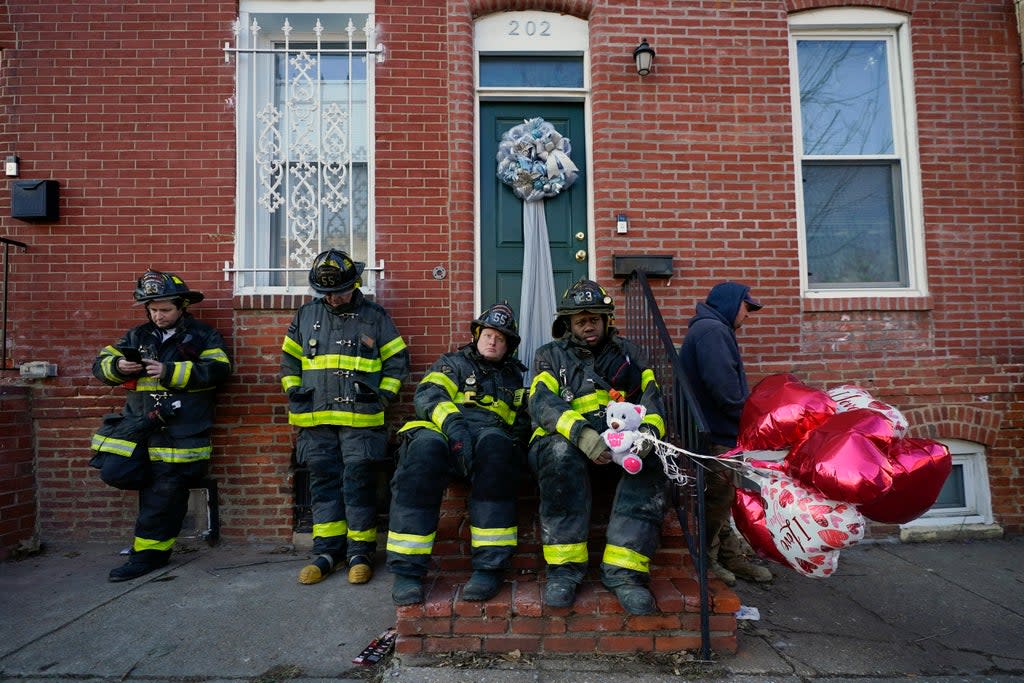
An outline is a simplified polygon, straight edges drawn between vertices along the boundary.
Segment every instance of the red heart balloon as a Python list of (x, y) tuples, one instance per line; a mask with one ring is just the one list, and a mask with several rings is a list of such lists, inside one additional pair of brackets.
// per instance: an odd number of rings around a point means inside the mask
[(782, 450), (797, 444), (806, 433), (836, 412), (835, 402), (823, 391), (804, 385), (795, 375), (784, 373), (768, 376), (756, 385), (745, 402), (740, 421), (737, 443), (742, 450)]
[(890, 490), (893, 484), (891, 463), (887, 455), (894, 434), (891, 422), (878, 412), (863, 408), (835, 414), (807, 433), (802, 441), (787, 455), (785, 460), (791, 477), (806, 487), (821, 492), (826, 498), (858, 504), (864, 504), (874, 501)]
[(761, 495), (757, 492), (742, 488), (737, 488), (736, 495), (733, 505), (733, 518), (740, 533), (760, 556), (787, 566), (790, 565), (776, 547), (771, 534), (766, 525), (765, 516), (765, 505)]
[(888, 456), (892, 464), (893, 484), (890, 490), (874, 501), (857, 506), (865, 517), (883, 523), (902, 524), (915, 519), (932, 507), (951, 471), (952, 459), (947, 447), (940, 443), (925, 439), (906, 438), (893, 441)]

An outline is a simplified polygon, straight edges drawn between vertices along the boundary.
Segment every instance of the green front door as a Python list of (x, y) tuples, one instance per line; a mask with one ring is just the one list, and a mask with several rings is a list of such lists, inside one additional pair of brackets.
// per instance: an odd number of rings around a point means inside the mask
[(580, 175), (571, 187), (557, 196), (544, 200), (555, 287), (555, 301), (572, 282), (588, 275), (587, 183), (583, 173), (586, 168), (586, 156), (583, 105), (578, 103), (481, 102), (480, 130), (481, 170), (480, 224), (481, 236), (481, 302), (483, 307), (507, 299), (519, 316), (523, 266), (523, 202), (496, 175), (498, 146), (503, 134), (526, 119), (542, 117), (571, 142), (571, 159), (580, 168)]

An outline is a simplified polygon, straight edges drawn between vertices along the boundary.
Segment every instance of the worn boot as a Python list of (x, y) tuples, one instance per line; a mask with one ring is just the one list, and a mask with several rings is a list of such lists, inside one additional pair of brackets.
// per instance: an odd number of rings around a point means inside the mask
[(734, 586), (736, 583), (736, 577), (734, 573), (722, 565), (719, 560), (721, 543), (720, 537), (716, 534), (713, 539), (709, 539), (708, 558), (708, 569), (728, 586)]
[(469, 580), (464, 587), (462, 595), (463, 599), (469, 601), (485, 601), (490, 599), (498, 593), (502, 585), (502, 572), (495, 570), (474, 570)]
[(633, 615), (649, 615), (657, 612), (657, 607), (654, 599), (649, 589), (643, 586), (634, 584), (626, 584), (610, 588), (615, 594), (624, 610)]
[(335, 562), (330, 554), (324, 553), (316, 557), (312, 563), (303, 567), (300, 571), (298, 578), (300, 584), (310, 585), (318, 583), (325, 579), (335, 569)]
[(730, 532), (721, 541), (718, 553), (718, 561), (720, 565), (733, 575), (733, 583), (728, 585), (734, 585), (736, 577), (752, 582), (763, 583), (770, 582), (775, 578), (768, 568), (751, 562), (745, 555), (742, 540), (734, 533)]
[(558, 608), (571, 607), (574, 603), (577, 585), (572, 579), (562, 576), (549, 576), (545, 586), (543, 600), (545, 605)]
[(151, 558), (143, 559), (133, 554), (126, 563), (118, 567), (111, 570), (108, 575), (109, 582), (120, 582), (135, 579), (165, 566), (169, 561), (165, 558)]
[(399, 574), (395, 574), (393, 583), (392, 594), (393, 603), (399, 606), (417, 604), (424, 602), (424, 592), (422, 584), (422, 579), (418, 577)]
[(356, 555), (348, 559), (349, 568), (348, 575), (348, 580), (350, 584), (364, 584), (370, 581), (373, 575), (373, 570), (368, 558), (363, 555)]

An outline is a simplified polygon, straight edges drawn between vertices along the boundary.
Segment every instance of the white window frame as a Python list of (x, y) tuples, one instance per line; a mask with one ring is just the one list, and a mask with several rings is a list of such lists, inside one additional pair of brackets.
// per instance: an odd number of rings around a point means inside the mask
[[(924, 296), (928, 294), (925, 266), (923, 213), (916, 109), (914, 96), (909, 16), (888, 10), (846, 7), (811, 10), (791, 15), (789, 19), (791, 92), (794, 127), (794, 158), (796, 173), (796, 188), (801, 294), (806, 298), (882, 297)], [(884, 287), (814, 287), (808, 277), (808, 257), (806, 245), (806, 223), (802, 182), (803, 138), (800, 108), (800, 88), (797, 64), (797, 41), (803, 39), (866, 39), (886, 40), (888, 47), (890, 99), (893, 111), (894, 156), (901, 161), (902, 202), (895, 209), (902, 212), (902, 218), (907, 274), (907, 286)]]
[[(239, 68), (240, 75), (254, 68), (260, 68), (250, 84), (239, 78), (235, 107), (239, 107), (236, 153), (237, 159), (236, 202), (236, 233), (234, 263), (225, 263), (225, 275), (242, 272), (256, 273), (246, 278), (251, 284), (243, 285), (240, 277), (235, 277), (235, 295), (273, 295), (308, 294), (308, 285), (271, 285), (267, 283), (268, 275), (260, 275), (260, 268), (244, 250), (271, 248), (261, 230), (269, 230), (270, 218), (256, 216), (260, 207), (254, 207), (259, 195), (253, 177), (253, 139), (252, 122), (256, 112), (249, 110), (253, 100), (249, 91), (254, 85), (257, 90), (266, 93), (273, 92), (275, 75), (272, 68), (250, 67)], [(372, 22), (373, 0), (336, 0), (329, 5), (317, 0), (240, 0), (238, 23), (241, 31), (248, 31), (255, 15), (278, 15), (283, 18), (305, 16), (312, 19), (322, 19), (333, 26), (329, 34), (325, 31), (320, 39), (326, 44), (343, 41), (349, 37), (338, 29), (338, 22), (352, 21), (356, 27), (355, 39), (373, 43), (362, 32), (367, 17)], [(366, 224), (366, 254), (351, 254), (358, 260), (365, 260), (367, 265), (362, 276), (362, 288), (369, 294), (373, 294), (375, 279), (384, 277), (384, 263), (377, 261), (375, 245), (375, 191), (374, 70), (377, 61), (382, 61), (383, 46), (376, 59), (366, 59), (366, 183), (367, 189)], [(253, 48), (269, 48), (285, 39), (280, 25), (262, 26), (254, 38)], [(288, 35), (289, 43), (316, 43), (315, 33), (295, 30)], [(347, 245), (326, 243), (321, 235), (315, 252), (331, 247), (347, 249)], [(307, 269), (308, 265), (291, 264), (290, 269), (300, 273)], [(234, 55), (236, 60), (246, 59), (240, 52)], [(350, 174), (345, 182), (355, 182)]]
[(964, 526), (971, 525), (991, 525), (994, 521), (993, 517), (985, 451), (982, 445), (969, 441), (954, 439), (938, 439), (949, 449), (954, 467), (958, 466), (962, 467), (965, 505), (961, 508), (933, 508), (916, 519), (900, 526), (904, 529)]

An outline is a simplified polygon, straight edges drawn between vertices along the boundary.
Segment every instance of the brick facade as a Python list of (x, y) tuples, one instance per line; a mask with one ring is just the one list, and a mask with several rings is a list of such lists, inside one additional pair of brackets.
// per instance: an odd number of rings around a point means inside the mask
[[(473, 18), (508, 9), (544, 9), (584, 17), (590, 25), (592, 169), (596, 278), (611, 285), (613, 253), (675, 253), (677, 275), (653, 286), (674, 337), (680, 341), (694, 304), (713, 283), (728, 278), (750, 282), (766, 305), (739, 334), (751, 378), (790, 371), (816, 387), (855, 381), (906, 412), (917, 434), (976, 441), (986, 448), (996, 522), (1012, 533), (1024, 531), (1022, 375), (1024, 368), (1024, 124), (1019, 43), (1011, 0), (857, 2), (911, 13), (929, 292), (926, 298), (803, 300), (800, 295), (786, 12), (853, 3), (783, 0), (619, 3), (615, 0), (398, 0), (377, 2), (376, 19), (385, 28), (388, 59), (378, 72), (376, 96), (377, 249), (389, 271), (376, 296), (389, 308), (411, 349), (416, 380), (437, 355), (464, 341), (475, 293)], [(0, 224), (5, 235), (30, 246), (10, 259), (8, 356), (15, 365), (37, 359), (58, 364), (60, 376), (31, 384), (39, 532), (43, 538), (122, 539), (129, 537), (136, 499), (103, 486), (88, 465), (88, 437), (104, 413), (120, 407), (122, 394), (98, 385), (88, 371), (96, 351), (142, 317), (129, 303), (133, 279), (147, 267), (175, 270), (208, 296), (194, 311), (225, 334), (237, 371), (220, 404), (214, 474), (220, 483), (222, 535), (231, 540), (280, 542), (292, 538), (292, 437), (277, 377), (280, 339), (297, 301), (287, 297), (236, 297), (221, 267), (233, 259), (235, 200), (234, 68), (222, 59), (237, 9), (236, 0), (125, 3), (101, 0), (78, 6), (52, 0), (8, 0), (0, 26), (0, 144), (22, 159), (21, 178), (61, 181), (61, 219), (53, 224), (29, 224), (9, 218), (8, 193), (0, 193)], [(631, 66), (631, 50), (644, 35), (658, 51), (653, 73), (641, 80)], [(628, 206), (632, 226), (627, 244), (615, 236), (615, 215)], [(430, 277), (437, 263), (449, 269), (444, 281)]]

